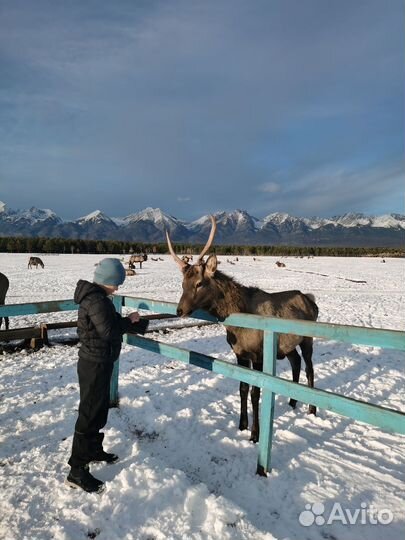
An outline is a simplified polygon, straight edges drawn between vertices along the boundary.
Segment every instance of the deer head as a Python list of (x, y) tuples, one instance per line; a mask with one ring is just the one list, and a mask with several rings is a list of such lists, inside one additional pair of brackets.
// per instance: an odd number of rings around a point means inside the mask
[(199, 255), (197, 263), (192, 265), (182, 260), (174, 251), (168, 232), (166, 234), (169, 251), (183, 274), (183, 293), (178, 304), (177, 311), (177, 315), (181, 317), (185, 317), (189, 315), (194, 311), (198, 309), (206, 309), (208, 312), (213, 305), (215, 296), (214, 277), (218, 264), (216, 255), (210, 255), (205, 262), (203, 258), (210, 248), (214, 238), (216, 230), (216, 223), (214, 217), (210, 216), (212, 225), (208, 241)]

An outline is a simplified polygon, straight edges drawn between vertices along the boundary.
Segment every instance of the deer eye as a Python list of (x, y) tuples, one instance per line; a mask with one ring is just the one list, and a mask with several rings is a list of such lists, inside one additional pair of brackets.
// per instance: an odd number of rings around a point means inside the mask
[(196, 286), (195, 284), (196, 289), (198, 289), (203, 285), (202, 281), (200, 281), (196, 283)]

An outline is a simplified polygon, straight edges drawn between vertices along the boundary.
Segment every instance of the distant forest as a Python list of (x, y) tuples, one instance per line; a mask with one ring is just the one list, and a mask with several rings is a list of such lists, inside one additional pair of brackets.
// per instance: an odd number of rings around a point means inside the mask
[[(31, 253), (54, 254), (108, 254), (157, 253), (164, 254), (169, 252), (166, 243), (135, 243), (110, 240), (92, 240), (36, 237), (0, 237), (0, 253)], [(392, 248), (324, 247), (310, 246), (306, 247), (300, 246), (259, 246), (218, 245), (212, 247), (211, 252), (221, 255), (232, 256), (244, 255), (259, 256), (337, 256), (341, 257), (348, 256), (354, 257), (359, 256), (405, 257), (405, 248)], [(203, 245), (191, 245), (187, 243), (175, 243), (176, 253), (183, 254), (200, 254)]]

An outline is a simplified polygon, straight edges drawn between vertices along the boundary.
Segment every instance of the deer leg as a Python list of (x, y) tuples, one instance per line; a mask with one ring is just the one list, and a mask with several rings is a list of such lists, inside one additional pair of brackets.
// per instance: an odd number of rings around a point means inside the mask
[[(240, 415), (239, 430), (243, 431), (244, 430), (248, 429), (248, 421), (247, 402), (249, 391), (249, 384), (244, 382), (240, 382)], [(250, 362), (249, 360), (239, 356), (237, 356), (238, 365), (245, 367), (250, 367)]]
[[(308, 386), (312, 388), (314, 387), (314, 373), (312, 360), (313, 348), (313, 338), (308, 337), (303, 340), (300, 346), (304, 360), (306, 365), (306, 370), (305, 368), (307, 378)], [(309, 405), (308, 413), (316, 415), (316, 405)]]
[(250, 441), (255, 443), (259, 441), (260, 430), (259, 421), (259, 406), (260, 394), (261, 390), (260, 387), (252, 386), (251, 391), (251, 400), (253, 411), (253, 421), (251, 430), (251, 434)]
[[(294, 350), (287, 355), (287, 357), (291, 365), (293, 382), (298, 383), (300, 375), (301, 367), (301, 358), (299, 354), (295, 348)], [(293, 408), (295, 408), (297, 403), (296, 399), (291, 398), (289, 401), (289, 405)]]
[(248, 422), (247, 403), (247, 399), (249, 391), (249, 384), (244, 382), (240, 382), (240, 405), (241, 403), (240, 411), (240, 415), (239, 430), (243, 431), (248, 428)]

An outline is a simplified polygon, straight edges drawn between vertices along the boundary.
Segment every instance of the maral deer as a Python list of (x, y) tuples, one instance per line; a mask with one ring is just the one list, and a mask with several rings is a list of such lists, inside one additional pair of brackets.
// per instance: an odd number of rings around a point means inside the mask
[(140, 268), (142, 268), (142, 264), (145, 260), (146, 262), (148, 258), (147, 254), (143, 254), (139, 255), (132, 255), (129, 260), (129, 262), (128, 264), (130, 269), (134, 269), (135, 267), (135, 263), (139, 263), (140, 264)]
[[(203, 309), (222, 321), (233, 313), (248, 313), (265, 316), (314, 321), (317, 319), (318, 309), (313, 296), (302, 293), (298, 290), (268, 293), (258, 288), (243, 286), (227, 275), (217, 270), (218, 261), (215, 255), (210, 255), (205, 262), (203, 258), (210, 248), (216, 231), (216, 221), (211, 215), (212, 227), (208, 241), (199, 256), (196, 264), (190, 265), (181, 260), (175, 253), (168, 234), (166, 233), (169, 250), (183, 274), (183, 293), (178, 304), (177, 314), (184, 318), (197, 309)], [(226, 326), (227, 340), (235, 353), (239, 365), (263, 371), (263, 331)], [(299, 345), (306, 365), (307, 382), (310, 387), (314, 387), (314, 374), (312, 360), (313, 338), (288, 334), (279, 334), (277, 355), (278, 359), (288, 358), (291, 364), (293, 381), (298, 383), (301, 367), (301, 357), (297, 350)], [(251, 398), (253, 410), (253, 420), (250, 440), (256, 443), (259, 439), (259, 410), (260, 388), (253, 386), (251, 390)], [(250, 386), (242, 381), (240, 387), (241, 404), (239, 430), (248, 429), (247, 399)], [(316, 414), (316, 407), (310, 404), (308, 412)], [(289, 404), (295, 409), (296, 400), (291, 398)]]
[(37, 269), (39, 265), (40, 266), (43, 268), (44, 268), (44, 264), (42, 260), (38, 257), (30, 257), (28, 264), (28, 269), (31, 269), (32, 266), (35, 266)]
[[(0, 305), (4, 305), (5, 301), (5, 299), (9, 286), (9, 281), (7, 277), (2, 273), (0, 273)], [(9, 318), (5, 316), (4, 321), (5, 319), (5, 327), (7, 331), (9, 327)], [(0, 327), (1, 329), (3, 319), (1, 316), (0, 319)]]

